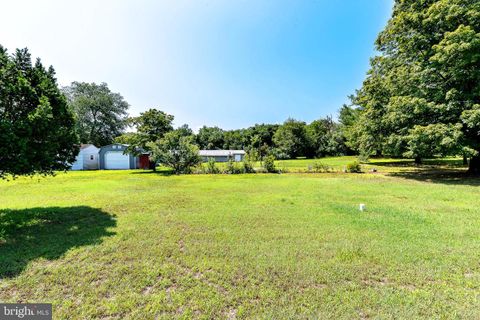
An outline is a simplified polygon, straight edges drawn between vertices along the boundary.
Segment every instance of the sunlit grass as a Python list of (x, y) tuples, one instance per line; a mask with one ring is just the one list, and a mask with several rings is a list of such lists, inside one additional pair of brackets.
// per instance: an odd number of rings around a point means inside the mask
[[(390, 174), (418, 168), (409, 163), (399, 163), (392, 167), (381, 163), (394, 161), (370, 160), (383, 174), (346, 174), (340, 173), (308, 174), (206, 175), (170, 176), (141, 171), (116, 171), (72, 172), (48, 178), (21, 179), (0, 183), (0, 253), (0, 302), (53, 302), (55, 318), (116, 318), (120, 319), (191, 318), (480, 318), (480, 266), (480, 210), (478, 206), (479, 185), (476, 179), (413, 179), (408, 175), (396, 177)], [(339, 169), (355, 158), (331, 158), (319, 160)], [(291, 168), (308, 168), (310, 159), (282, 162)], [(359, 203), (365, 203), (368, 209), (363, 213), (358, 210)]]

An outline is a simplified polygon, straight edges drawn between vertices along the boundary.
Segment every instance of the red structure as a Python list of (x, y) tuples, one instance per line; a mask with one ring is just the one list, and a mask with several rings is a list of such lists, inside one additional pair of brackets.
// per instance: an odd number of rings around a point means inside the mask
[(139, 156), (139, 168), (145, 170), (150, 169), (150, 164), (149, 155), (147, 154), (143, 154)]

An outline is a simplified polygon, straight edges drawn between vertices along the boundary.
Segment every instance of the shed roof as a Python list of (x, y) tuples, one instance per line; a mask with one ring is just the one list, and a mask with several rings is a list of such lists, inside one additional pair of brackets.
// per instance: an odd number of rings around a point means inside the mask
[(80, 146), (80, 150), (84, 150), (90, 148), (92, 148), (96, 150), (98, 150), (100, 149), (95, 146), (96, 145), (90, 144), (81, 144)]
[(227, 156), (240, 155), (244, 155), (246, 151), (242, 150), (200, 150), (199, 153), (200, 156), (210, 157), (221, 156)]

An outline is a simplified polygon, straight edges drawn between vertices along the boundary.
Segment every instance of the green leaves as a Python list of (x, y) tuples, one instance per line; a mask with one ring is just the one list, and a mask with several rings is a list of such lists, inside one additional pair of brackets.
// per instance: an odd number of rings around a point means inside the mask
[(351, 139), (355, 138), (360, 151), (367, 154), (381, 154), (394, 156), (425, 157), (465, 154), (466, 150), (479, 149), (480, 141), (478, 106), (480, 101), (480, 3), (475, 0), (396, 0), (392, 17), (377, 39), (377, 48), (380, 52), (379, 56), (372, 59), (371, 68), (361, 90), (357, 94), (354, 101), (359, 107), (360, 113), (353, 129), (349, 129)]
[(147, 144), (151, 151), (151, 159), (173, 169), (175, 173), (179, 174), (182, 173), (189, 173), (192, 167), (200, 163), (201, 159), (199, 155), (199, 149), (194, 143), (194, 136), (185, 136), (181, 130), (167, 132), (162, 139)]
[(461, 145), (461, 140), (463, 137), (462, 128), (462, 124), (452, 124), (448, 125), (444, 124), (432, 124), (424, 126), (417, 125), (412, 128), (406, 138), (408, 145), (408, 150), (403, 155), (410, 158), (423, 158), (435, 156), (441, 157), (454, 153), (460, 154), (462, 150)]
[(299, 156), (306, 156), (308, 151), (309, 145), (309, 139), (306, 128), (306, 124), (307, 123), (290, 118), (289, 117), (278, 129), (275, 133), (273, 139), (275, 144), (281, 152), (289, 158), (295, 158)]
[(76, 118), (76, 128), (82, 143), (90, 143), (99, 146), (107, 145), (113, 142), (114, 138), (122, 134), (126, 127), (127, 113), (129, 105), (120, 94), (111, 92), (106, 83), (97, 84), (93, 83), (73, 82), (70, 86), (63, 89), (68, 99), (69, 105), (75, 114)]
[(52, 174), (54, 170), (66, 170), (74, 160), (78, 152), (78, 139), (74, 130), (74, 118), (67, 105), (66, 100), (59, 90), (54, 77), (54, 71), (52, 67), (46, 70), (38, 59), (33, 66), (31, 62), (31, 57), (27, 49), (18, 50), (11, 57), (0, 45), (0, 178), (10, 175)]

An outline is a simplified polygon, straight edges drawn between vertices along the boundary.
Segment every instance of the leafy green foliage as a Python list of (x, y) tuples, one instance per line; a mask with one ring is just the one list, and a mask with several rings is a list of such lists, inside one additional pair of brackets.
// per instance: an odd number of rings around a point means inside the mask
[(154, 142), (149, 142), (147, 146), (151, 149), (151, 154), (150, 158), (155, 162), (161, 163), (163, 165), (172, 168), (175, 174), (190, 173), (192, 169), (202, 161), (198, 153), (199, 149), (194, 143), (193, 136), (184, 136), (181, 131), (171, 131), (166, 133), (163, 138)]
[[(480, 103), (480, 4), (475, 0), (414, 0), (404, 1), (396, 0), (392, 17), (377, 39), (377, 50), (382, 54), (372, 59), (371, 67), (366, 80), (354, 99), (359, 115), (355, 125), (347, 130), (349, 143), (355, 145), (362, 153), (380, 155), (426, 157), (463, 154), (477, 157), (480, 150), (480, 137), (478, 107)], [(472, 172), (480, 172), (480, 168), (471, 167)], [(471, 160), (471, 164), (479, 162)]]
[(103, 146), (113, 143), (116, 136), (122, 134), (127, 124), (127, 113), (129, 105), (120, 94), (111, 92), (106, 83), (97, 84), (93, 83), (77, 82), (73, 82), (70, 86), (63, 89), (68, 99), (69, 105), (76, 117), (76, 129), (82, 143), (90, 143), (99, 146)]
[(198, 134), (196, 135), (196, 139), (198, 146), (202, 149), (210, 150), (217, 149), (223, 149), (224, 141), (224, 131), (218, 127), (210, 127), (204, 126), (200, 128)]
[(343, 135), (338, 124), (334, 122), (331, 117), (326, 117), (326, 118), (313, 121), (306, 127), (310, 145), (308, 146), (308, 150), (305, 155), (313, 155), (317, 157), (334, 156), (344, 155), (347, 151), (345, 144)]
[(208, 159), (206, 169), (206, 173), (209, 174), (216, 174), (220, 173), (220, 171), (216, 164), (216, 162), (214, 158), (212, 157)]
[(243, 167), (240, 167), (233, 159), (229, 159), (227, 162), (225, 173), (230, 174), (237, 174), (244, 173), (243, 171)]
[(270, 156), (265, 157), (263, 161), (263, 168), (269, 173), (274, 173), (278, 172), (278, 171), (275, 165), (275, 157), (272, 155), (268, 155)]
[(362, 172), (361, 168), (361, 164), (357, 161), (353, 161), (355, 162), (348, 163), (346, 167), (348, 172), (353, 173), (360, 173)]
[(253, 162), (248, 154), (244, 157), (242, 164), (243, 166), (243, 173), (255, 173), (254, 166), (253, 167)]
[(312, 168), (315, 173), (323, 173), (330, 172), (332, 169), (329, 165), (325, 164), (326, 163), (316, 161), (315, 163), (314, 161)]
[(309, 145), (310, 143), (306, 128), (306, 123), (302, 121), (298, 121), (289, 117), (278, 129), (275, 133), (273, 140), (280, 152), (289, 158), (295, 158), (301, 156), (306, 156), (309, 151)]
[[(129, 145), (126, 151), (130, 153), (137, 154), (144, 151), (150, 151), (148, 145), (150, 142), (154, 142), (163, 138), (166, 133), (173, 130), (172, 123), (175, 117), (157, 109), (150, 109), (141, 113), (140, 116), (131, 118), (128, 121), (131, 126), (135, 127), (136, 132), (132, 133), (126, 133), (116, 138), (115, 141), (119, 143), (123, 143)], [(182, 127), (181, 131), (182, 135), (185, 135), (186, 130), (190, 128), (186, 127)]]
[(66, 99), (57, 86), (53, 66), (46, 70), (39, 59), (32, 66), (31, 57), (27, 49), (18, 50), (11, 57), (4, 48), (0, 45), (0, 178), (12, 175), (52, 174), (54, 170), (64, 170), (68, 169), (78, 153), (78, 139), (74, 130), (74, 118), (67, 105)]

